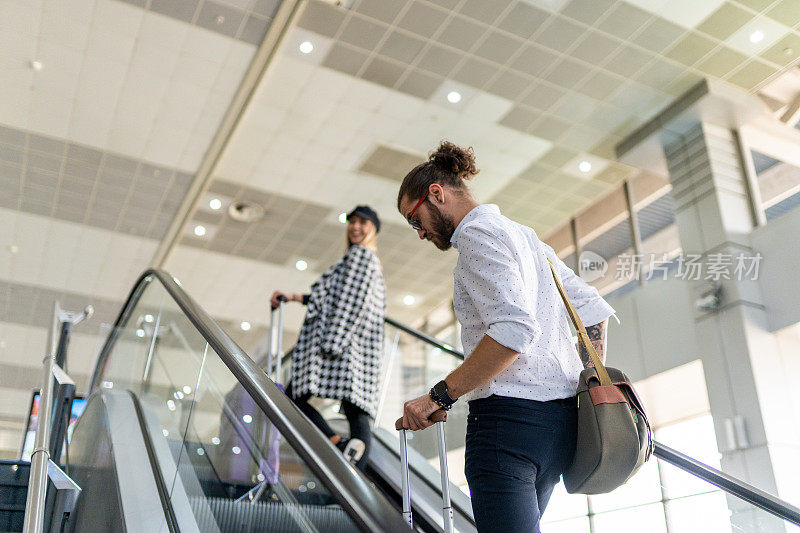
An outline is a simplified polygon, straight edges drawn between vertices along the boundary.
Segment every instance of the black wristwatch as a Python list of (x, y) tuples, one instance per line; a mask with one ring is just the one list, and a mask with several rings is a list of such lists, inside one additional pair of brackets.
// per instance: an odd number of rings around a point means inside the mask
[(449, 394), (449, 390), (446, 382), (443, 380), (436, 384), (430, 389), (429, 394), (432, 400), (438, 405), (446, 411), (450, 410), (455, 401)]

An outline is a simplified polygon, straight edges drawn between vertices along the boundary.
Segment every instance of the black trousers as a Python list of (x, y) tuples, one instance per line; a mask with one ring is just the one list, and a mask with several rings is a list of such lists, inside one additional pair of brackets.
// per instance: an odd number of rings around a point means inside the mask
[[(371, 448), (371, 437), (370, 418), (367, 412), (347, 400), (341, 400), (341, 406), (350, 428), (350, 438), (357, 438), (365, 443), (365, 450), (361, 459), (356, 463), (356, 467), (363, 471)], [(322, 416), (309, 402), (312, 395), (307, 393), (298, 397), (294, 397), (291, 383), (287, 386), (286, 393), (298, 407), (327, 438), (331, 438), (337, 434)], [(340, 449), (344, 449), (345, 439), (339, 445)]]
[(465, 472), (471, 493), (475, 522), (479, 532), (501, 531), (506, 533), (540, 532), (540, 520), (555, 486), (574, 455), (577, 436), (577, 407), (575, 398), (542, 402), (526, 399), (492, 396), (469, 402), (465, 457)]

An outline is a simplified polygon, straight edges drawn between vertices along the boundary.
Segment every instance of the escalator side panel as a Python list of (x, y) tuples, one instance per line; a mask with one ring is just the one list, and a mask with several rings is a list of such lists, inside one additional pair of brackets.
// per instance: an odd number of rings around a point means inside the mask
[(84, 412), (75, 428), (69, 449), (70, 474), (82, 489), (72, 520), (75, 532), (111, 532), (150, 533), (162, 530), (166, 531), (164, 510), (160, 500), (139, 424), (130, 423), (137, 418), (131, 398), (127, 394), (113, 391), (102, 391), (91, 396)]

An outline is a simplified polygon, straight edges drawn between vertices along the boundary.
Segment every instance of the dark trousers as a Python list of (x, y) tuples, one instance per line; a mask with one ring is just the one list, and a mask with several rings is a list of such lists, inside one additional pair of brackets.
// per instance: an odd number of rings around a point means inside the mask
[[(366, 464), (371, 446), (371, 440), (370, 417), (363, 409), (346, 400), (341, 400), (342, 409), (350, 427), (350, 438), (357, 438), (365, 443), (365, 450), (361, 459), (356, 463), (356, 467), (363, 471)], [(326, 437), (330, 438), (337, 434), (322, 416), (309, 402), (312, 394), (305, 394), (298, 397), (293, 397), (291, 384), (288, 385), (286, 393), (298, 407), (323, 433)], [(344, 448), (345, 440), (343, 439), (339, 447)]]
[(465, 473), (469, 486), (476, 525), (479, 532), (501, 531), (505, 533), (524, 532), (540, 532), (539, 522), (555, 486), (574, 456), (577, 434), (577, 408), (575, 398), (543, 402), (494, 395), (490, 397), (469, 402), (465, 457)]

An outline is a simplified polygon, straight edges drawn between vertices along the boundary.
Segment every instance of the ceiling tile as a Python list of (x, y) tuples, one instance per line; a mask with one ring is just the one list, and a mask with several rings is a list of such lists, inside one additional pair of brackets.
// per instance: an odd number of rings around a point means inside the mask
[(464, 18), (458, 17), (454, 17), (446, 26), (437, 39), (440, 42), (462, 51), (468, 51), (473, 45), (488, 29), (488, 27), (476, 23)]
[(405, 0), (361, 0), (355, 7), (355, 11), (359, 13), (380, 21), (391, 24), (399, 13), (403, 8), (405, 4)]
[[(21, 147), (25, 146), (25, 135), (22, 131), (0, 126), (0, 143), (10, 145)], [(0, 151), (2, 150), (2, 146), (0, 146)]]
[(537, 121), (530, 129), (530, 133), (547, 140), (555, 141), (570, 128), (570, 124), (552, 116), (544, 116)]
[(696, 33), (688, 33), (675, 44), (665, 55), (667, 57), (690, 67), (717, 46), (715, 42), (708, 38)]
[(64, 153), (66, 144), (63, 141), (37, 135), (29, 135), (29, 149), (31, 150), (61, 157)]
[(566, 94), (566, 91), (556, 87), (546, 84), (538, 84), (532, 88), (528, 94), (523, 99), (523, 103), (541, 110), (548, 110), (561, 98)]
[(641, 83), (656, 89), (661, 89), (683, 74), (684, 69), (669, 62), (658, 59), (656, 61), (644, 69), (635, 79)]
[(488, 36), (478, 47), (475, 51), (474, 54), (485, 59), (499, 63), (504, 64), (523, 46), (523, 42), (513, 38), (504, 35), (498, 32), (491, 32)]
[(311, 0), (307, 3), (305, 10), (298, 23), (300, 27), (310, 30), (327, 37), (331, 37), (335, 36), (339, 29), (345, 18), (345, 12), (337, 7), (328, 4), (324, 2)]
[(754, 59), (745, 65), (739, 70), (728, 78), (728, 81), (748, 90), (752, 89), (777, 71), (777, 69), (764, 63)]
[(409, 73), (397, 89), (401, 91), (423, 99), (427, 99), (431, 97), (442, 83), (443, 79), (418, 70), (415, 70)]
[(430, 72), (438, 74), (442, 76), (447, 77), (460, 60), (465, 56), (450, 49), (434, 44), (428, 50), (424, 52), (417, 64), (417, 66)]
[(428, 38), (432, 37), (444, 22), (447, 17), (448, 12), (426, 4), (414, 2), (403, 15), (397, 24), (400, 28)]
[(244, 41), (256, 45), (260, 45), (263, 40), (269, 25), (270, 20), (252, 15), (248, 15), (241, 32), (240, 38)]
[(386, 32), (387, 27), (367, 20), (353, 16), (345, 24), (343, 29), (339, 37), (341, 41), (361, 48), (367, 51), (373, 51), (381, 39)]
[(484, 0), (468, 0), (460, 7), (459, 12), (466, 16), (486, 24), (493, 24), (506, 8), (508, 4), (504, 2), (488, 2)]
[(604, 71), (599, 70), (594, 72), (583, 82), (575, 89), (582, 94), (601, 100), (605, 98), (617, 90), (624, 81), (621, 79), (608, 74)]
[(781, 66), (787, 66), (794, 61), (800, 56), (800, 37), (793, 33), (790, 33), (761, 54), (761, 57)]
[(509, 111), (500, 121), (500, 124), (520, 131), (525, 132), (532, 126), (533, 122), (539, 118), (542, 115), (538, 112), (522, 106), (516, 106)]
[(368, 54), (362, 51), (336, 43), (334, 43), (322, 64), (327, 67), (351, 75), (356, 75), (368, 59)]
[(362, 74), (362, 78), (379, 84), (388, 87), (393, 87), (405, 70), (405, 67), (378, 57), (374, 57)]
[(633, 40), (634, 43), (654, 52), (660, 53), (677, 40), (681, 36), (685, 33), (685, 29), (666, 20), (655, 16)]
[(551, 15), (546, 11), (527, 4), (524, 2), (518, 2), (507, 15), (505, 15), (498, 25), (499, 28), (507, 31), (525, 39), (530, 38), (534, 33)]
[(562, 52), (567, 50), (582, 36), (585, 31), (583, 27), (565, 18), (555, 18), (535, 37), (535, 41), (554, 50)]
[(721, 40), (724, 40), (753, 18), (753, 15), (748, 11), (730, 3), (725, 3), (701, 23), (697, 26), (697, 30), (704, 33)]
[[(262, 16), (272, 18), (275, 14), (280, 4), (280, 0), (254, 0), (252, 7), (250, 9), (255, 13)], [(321, 2), (312, 2), (310, 3), (321, 4)], [(309, 11), (307, 7), (305, 11)]]
[(476, 88), (483, 88), (487, 83), (500, 69), (494, 64), (473, 58), (469, 58), (450, 76), (455, 80)]
[[(790, 30), (789, 28), (768, 18), (761, 17), (753, 20), (744, 25), (725, 41), (728, 46), (748, 55), (754, 55), (762, 52), (784, 37)], [(760, 31), (763, 35), (762, 41), (754, 42), (751, 40), (751, 36), (755, 31)]]
[(513, 101), (519, 98), (526, 90), (530, 88), (533, 83), (531, 79), (523, 76), (512, 71), (505, 71), (492, 81), (486, 90), (491, 93), (508, 99)]
[(560, 168), (573, 159), (578, 155), (578, 152), (563, 147), (555, 146), (538, 159), (537, 163), (545, 164), (556, 168)]
[(101, 162), (102, 154), (100, 151), (80, 145), (74, 144), (68, 144), (66, 156), (71, 159), (93, 165), (97, 165)]
[(359, 168), (359, 171), (383, 177), (397, 181), (402, 180), (405, 175), (408, 171), (424, 161), (424, 158), (417, 154), (401, 151), (391, 147), (378, 145), (366, 158)]
[(597, 32), (589, 31), (581, 42), (571, 51), (570, 55), (577, 58), (585, 61), (591, 64), (599, 64), (611, 55), (611, 53), (621, 45), (621, 41), (612, 38)]
[(623, 46), (611, 57), (604, 67), (607, 70), (625, 77), (631, 77), (656, 57), (652, 54), (630, 46)]
[(626, 39), (638, 30), (642, 28), (653, 15), (639, 8), (623, 2), (620, 2), (598, 26), (598, 28), (619, 38)]
[(572, 88), (582, 79), (590, 73), (590, 68), (576, 61), (564, 57), (544, 78), (549, 81), (566, 88)]
[(244, 12), (209, 0), (205, 0), (196, 21), (196, 25), (230, 37), (235, 37), (244, 18)]
[(532, 76), (538, 76), (558, 61), (559, 57), (555, 54), (543, 48), (543, 47), (530, 44), (526, 46), (512, 63), (511, 68)]
[(561, 9), (560, 13), (563, 15), (579, 21), (591, 26), (602, 16), (614, 4), (614, 0), (573, 0)]
[(200, 0), (151, 0), (150, 10), (159, 13), (187, 22), (192, 22)]
[(795, 0), (781, 0), (764, 14), (769, 17), (785, 25), (796, 28), (800, 23), (800, 4)]
[(551, 111), (555, 115), (571, 122), (580, 123), (590, 116), (600, 103), (596, 100), (576, 93), (569, 93), (557, 103)]
[(705, 73), (715, 77), (722, 78), (747, 60), (747, 56), (729, 48), (721, 47), (697, 65), (697, 69)]
[(400, 61), (407, 63), (411, 63), (423, 48), (425, 41), (396, 32), (392, 32), (384, 42), (378, 51), (379, 54)]

